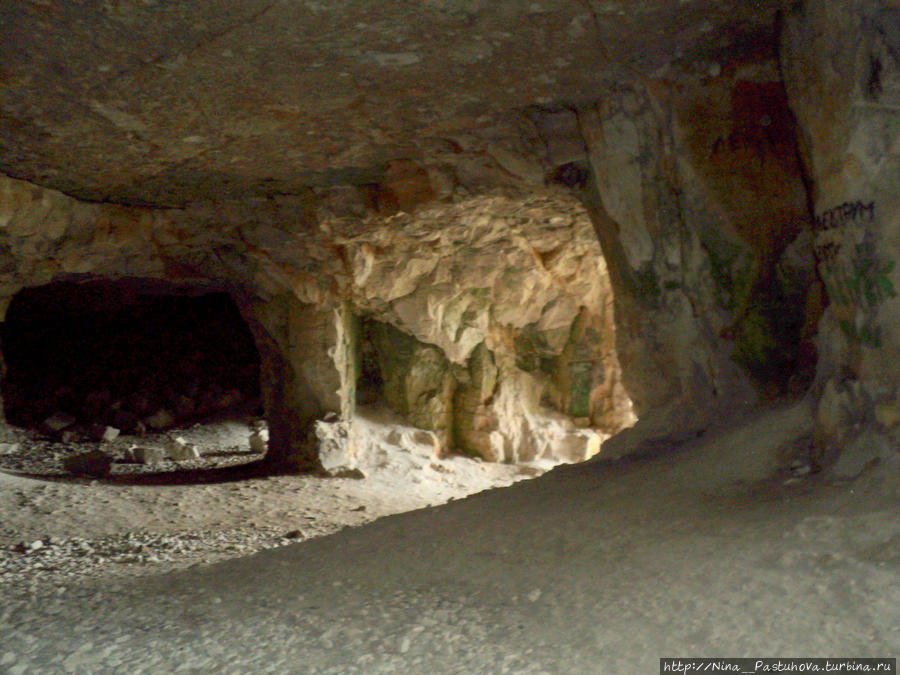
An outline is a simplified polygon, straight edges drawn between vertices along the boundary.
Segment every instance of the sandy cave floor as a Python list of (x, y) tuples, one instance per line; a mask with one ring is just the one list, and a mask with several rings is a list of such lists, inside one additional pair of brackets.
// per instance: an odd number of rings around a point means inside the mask
[[(36, 592), (62, 592), (73, 579), (154, 575), (242, 556), (358, 526), (384, 516), (440, 504), (477, 492), (539, 475), (555, 464), (538, 462), (517, 466), (488, 463), (461, 456), (435, 457), (432, 446), (416, 443), (416, 430), (382, 407), (365, 408), (357, 420), (375, 440), (376, 451), (363, 466), (365, 479), (324, 477), (313, 475), (254, 475), (253, 467), (264, 455), (252, 451), (248, 443), (255, 417), (242, 415), (141, 437), (121, 436), (111, 443), (63, 443), (36, 432), (8, 428), (0, 457), (0, 587), (24, 585)], [(181, 438), (199, 449), (201, 459), (146, 465), (119, 461), (133, 445), (163, 448), (171, 438)], [(108, 478), (73, 477), (62, 467), (65, 458), (99, 448), (116, 458)]]
[[(819, 475), (792, 481), (760, 479), (756, 458), (795, 433), (792, 416), (770, 410), (734, 429), (720, 429), (655, 459), (564, 466), (533, 480), (427, 508), (453, 497), (524, 477), (519, 467), (487, 465), (466, 459), (436, 460), (413, 450), (394, 456), (395, 466), (361, 480), (287, 476), (203, 485), (112, 486), (89, 482), (40, 481), (6, 474), (0, 481), (1, 546), (0, 673), (657, 673), (659, 656), (897, 656), (900, 652), (900, 526), (896, 463), (876, 467), (855, 482), (836, 482)], [(10, 560), (52, 561), (53, 548), (84, 550), (84, 569), (17, 570)], [(33, 552), (15, 552), (15, 545), (49, 539)], [(419, 509), (370, 522), (380, 515)]]

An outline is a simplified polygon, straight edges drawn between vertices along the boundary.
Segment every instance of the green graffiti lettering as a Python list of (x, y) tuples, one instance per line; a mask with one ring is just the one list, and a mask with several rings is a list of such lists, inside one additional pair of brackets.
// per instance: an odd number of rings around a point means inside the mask
[(896, 265), (895, 261), (885, 261), (878, 258), (873, 244), (867, 241), (855, 246), (853, 256), (848, 260), (840, 261), (835, 257), (824, 261), (823, 279), (828, 296), (834, 303), (848, 307), (855, 307), (860, 314), (861, 323), (844, 320), (839, 322), (842, 332), (850, 339), (869, 346), (880, 347), (882, 343), (882, 334), (881, 327), (877, 325), (875, 316), (877, 307), (886, 300), (898, 296), (890, 277)]

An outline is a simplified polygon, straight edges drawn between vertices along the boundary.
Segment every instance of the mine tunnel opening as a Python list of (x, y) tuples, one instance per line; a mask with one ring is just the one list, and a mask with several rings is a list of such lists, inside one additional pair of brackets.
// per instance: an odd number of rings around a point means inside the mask
[(177, 284), (141, 278), (95, 279), (56, 282), (19, 291), (11, 300), (2, 329), (3, 357), (6, 369), (2, 387), (4, 411), (9, 424), (48, 432), (63, 428), (80, 435), (89, 435), (108, 426), (126, 434), (165, 430), (174, 426), (205, 421), (237, 409), (258, 411), (260, 361), (254, 340), (231, 295), (220, 288), (203, 284)]

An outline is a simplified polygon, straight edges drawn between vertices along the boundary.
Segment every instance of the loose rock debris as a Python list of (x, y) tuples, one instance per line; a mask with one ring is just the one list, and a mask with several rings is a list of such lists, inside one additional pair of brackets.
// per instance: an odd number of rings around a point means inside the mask
[(383, 516), (446, 502), (485, 489), (506, 485), (549, 469), (490, 464), (459, 456), (440, 460), (416, 445), (389, 443), (387, 439), (413, 438), (415, 434), (397, 419), (357, 420), (369, 437), (371, 455), (363, 470), (327, 478), (318, 475), (252, 476), (198, 483), (182, 481), (184, 474), (213, 475), (216, 469), (239, 468), (262, 458), (268, 436), (263, 420), (244, 417), (139, 437), (120, 434), (111, 443), (80, 439), (69, 444), (34, 431), (1, 426), (0, 461), (0, 588), (29, 588), (39, 595), (62, 593), (78, 579), (101, 583), (110, 578), (158, 574), (243, 556), (362, 525)]

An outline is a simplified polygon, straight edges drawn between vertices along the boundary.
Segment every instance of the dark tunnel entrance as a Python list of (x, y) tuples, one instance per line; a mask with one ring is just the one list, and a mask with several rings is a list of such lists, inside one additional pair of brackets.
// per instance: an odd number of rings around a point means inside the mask
[(46, 420), (57, 416), (68, 429), (88, 433), (94, 427), (111, 426), (128, 435), (206, 419), (237, 407), (259, 408), (259, 357), (252, 335), (229, 293), (202, 285), (179, 285), (152, 280), (131, 279), (60, 282), (22, 290), (12, 299), (2, 331), (3, 350), (6, 372), (2, 388), (6, 420), (17, 426), (47, 430)]

